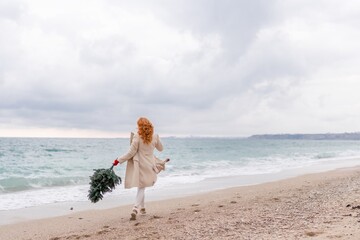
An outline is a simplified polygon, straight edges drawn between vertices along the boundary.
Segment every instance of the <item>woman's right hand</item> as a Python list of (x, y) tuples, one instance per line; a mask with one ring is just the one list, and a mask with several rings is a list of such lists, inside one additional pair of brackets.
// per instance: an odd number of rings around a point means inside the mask
[(113, 166), (117, 166), (119, 163), (119, 162), (116, 158), (113, 163)]

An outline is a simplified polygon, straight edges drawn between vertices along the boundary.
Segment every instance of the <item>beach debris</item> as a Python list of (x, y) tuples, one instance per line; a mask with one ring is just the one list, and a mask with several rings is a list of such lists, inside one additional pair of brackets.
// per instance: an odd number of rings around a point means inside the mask
[(347, 204), (349, 205), (346, 205), (346, 207), (351, 207), (351, 204)]
[(116, 185), (121, 184), (122, 181), (120, 177), (116, 175), (113, 169), (113, 167), (117, 165), (120, 162), (117, 160), (115, 160), (112, 166), (108, 169), (94, 169), (94, 172), (92, 176), (90, 176), (90, 187), (88, 195), (88, 199), (93, 203), (95, 203), (102, 199), (105, 193), (110, 192), (114, 189)]
[(360, 209), (360, 205), (356, 205), (358, 206), (353, 206), (352, 209)]
[(73, 210), (73, 207), (71, 207), (70, 210)]

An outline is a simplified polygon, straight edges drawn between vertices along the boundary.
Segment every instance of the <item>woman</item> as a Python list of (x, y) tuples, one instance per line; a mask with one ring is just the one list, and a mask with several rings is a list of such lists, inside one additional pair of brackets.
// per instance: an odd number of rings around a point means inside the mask
[(128, 161), (127, 164), (125, 178), (125, 188), (137, 187), (138, 189), (135, 203), (132, 211), (130, 220), (136, 220), (137, 213), (146, 214), (144, 202), (145, 195), (145, 188), (154, 185), (157, 179), (156, 166), (157, 161), (154, 155), (154, 151), (155, 147), (159, 151), (163, 151), (163, 146), (158, 135), (154, 133), (154, 129), (152, 123), (146, 118), (142, 117), (137, 120), (138, 132), (133, 137), (129, 151), (126, 154), (119, 157), (115, 160), (121, 163)]

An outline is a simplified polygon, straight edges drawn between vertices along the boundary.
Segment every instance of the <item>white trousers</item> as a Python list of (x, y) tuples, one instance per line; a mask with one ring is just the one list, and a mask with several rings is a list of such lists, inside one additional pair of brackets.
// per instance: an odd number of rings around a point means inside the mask
[(145, 208), (144, 202), (145, 198), (145, 188), (138, 188), (137, 192), (136, 199), (135, 203), (134, 208), (141, 209), (141, 208)]

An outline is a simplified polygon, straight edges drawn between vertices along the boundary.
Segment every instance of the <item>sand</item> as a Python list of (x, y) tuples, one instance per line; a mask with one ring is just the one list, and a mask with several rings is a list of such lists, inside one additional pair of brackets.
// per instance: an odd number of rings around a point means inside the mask
[(53, 240), (78, 239), (220, 239), (352, 239), (360, 240), (360, 167), (345, 169), (341, 169), (324, 173), (311, 174), (284, 180), (252, 186), (239, 187), (181, 198), (147, 203), (147, 215), (138, 217), (135, 221), (129, 221), (131, 206), (125, 206), (104, 210), (85, 211), (64, 216), (0, 226), (0, 239), (49, 239)]

